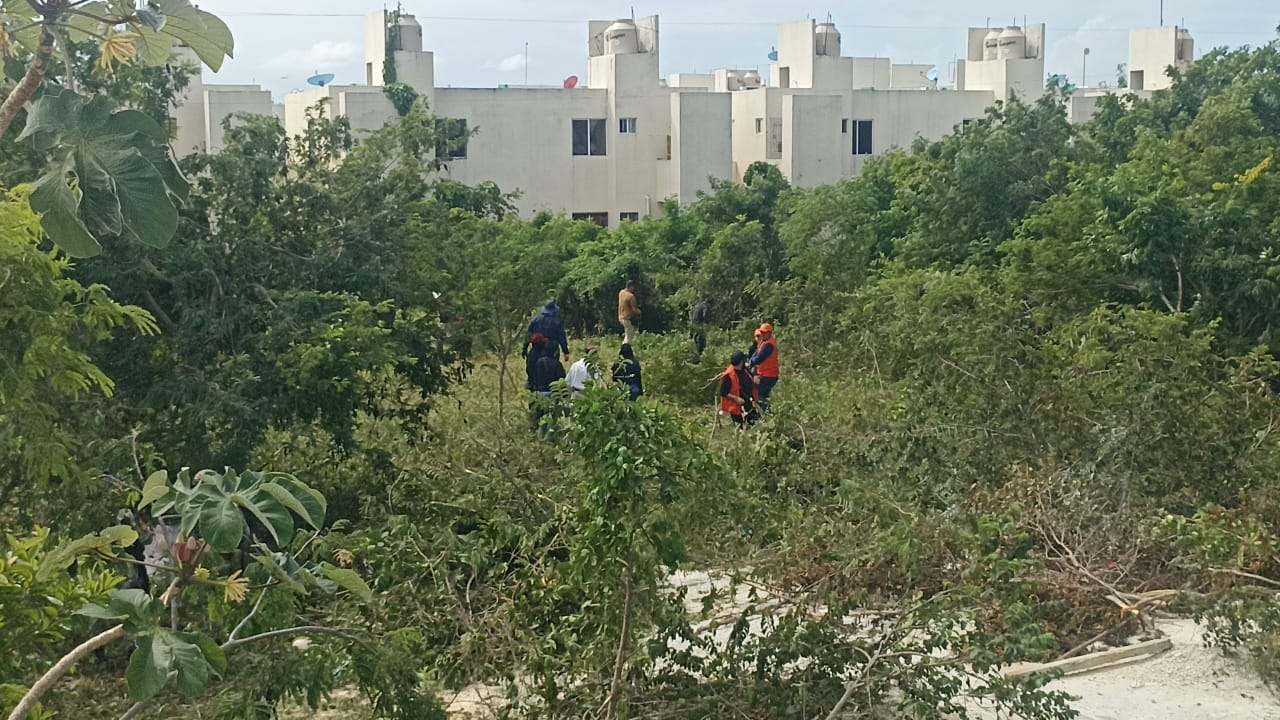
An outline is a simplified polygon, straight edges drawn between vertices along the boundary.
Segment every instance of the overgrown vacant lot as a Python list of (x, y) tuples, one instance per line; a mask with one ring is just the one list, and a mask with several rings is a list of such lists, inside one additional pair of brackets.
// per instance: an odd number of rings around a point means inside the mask
[[(483, 688), (494, 716), (540, 718), (982, 717), (974, 708), (1035, 720), (1071, 717), (1070, 682), (1005, 671), (1158, 636), (1167, 617), (1196, 618), (1214, 651), (1231, 650), (1268, 684), (1280, 678), (1277, 332), (1279, 325), (1280, 45), (1211, 53), (1149, 101), (1108, 98), (1089, 126), (1068, 125), (1057, 86), (1033, 106), (1011, 101), (954, 135), (870, 160), (862, 176), (827, 188), (796, 189), (771, 165), (752, 166), (743, 185), (717, 182), (698, 202), (611, 230), (547, 215), (519, 219), (503, 189), (453, 183), (431, 151), (437, 124), (420, 102), (389, 127), (364, 137), (318, 111), (304, 136), (288, 139), (273, 118), (240, 118), (221, 155), (186, 158), (179, 178), (155, 135), (183, 74), (97, 61), (103, 47), (89, 41), (67, 69), (54, 54), (41, 93), (0, 143), (5, 193), (0, 210), (0, 510), (8, 546), (0, 572), (0, 699), (20, 717), (270, 717), (328, 707), (350, 717), (441, 718), (457, 694)], [(604, 382), (574, 400), (559, 386), (545, 399), (525, 392), (527, 322), (548, 300), (557, 302), (574, 360), (590, 343), (605, 378), (619, 353), (616, 294), (626, 279), (638, 282), (644, 395), (638, 403)], [(741, 433), (716, 412), (718, 376), (764, 320), (776, 327), (782, 376), (765, 420)], [(135, 185), (65, 182), (77, 137), (108, 128), (157, 174)], [(178, 218), (167, 245), (124, 229), (132, 191), (172, 204)], [(686, 317), (701, 297), (712, 299), (707, 351), (697, 354)], [(68, 129), (54, 102), (103, 122)], [(71, 74), (94, 99), (58, 92)]]

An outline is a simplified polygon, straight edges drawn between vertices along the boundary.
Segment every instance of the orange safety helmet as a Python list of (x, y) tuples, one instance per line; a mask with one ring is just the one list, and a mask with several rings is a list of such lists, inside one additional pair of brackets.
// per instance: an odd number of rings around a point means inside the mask
[(773, 331), (773, 327), (771, 323), (765, 322), (759, 328), (757, 332), (764, 334), (771, 334)]

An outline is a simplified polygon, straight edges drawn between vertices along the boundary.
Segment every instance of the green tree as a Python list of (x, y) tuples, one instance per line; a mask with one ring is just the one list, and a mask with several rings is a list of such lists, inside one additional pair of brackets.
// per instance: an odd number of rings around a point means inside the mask
[(167, 244), (177, 227), (177, 204), (187, 190), (167, 148), (168, 132), (143, 112), (114, 109), (114, 103), (100, 96), (87, 100), (68, 89), (48, 88), (40, 93), (55, 51), (60, 51), (69, 70), (76, 43), (95, 38), (99, 41), (100, 62), (104, 67), (139, 56), (154, 66), (170, 61), (174, 41), (184, 42), (215, 71), (232, 51), (233, 39), (225, 24), (214, 15), (194, 8), (188, 0), (155, 0), (140, 8), (122, 0), (73, 3), (69, 0), (11, 1), (0, 6), (4, 45), (16, 44), (31, 54), (21, 78), (0, 105), (0, 137), (6, 133), (21, 109), (33, 100), (20, 139), (31, 139), (37, 151), (50, 155), (50, 169), (35, 184), (29, 200), (41, 215), (43, 228), (68, 254), (85, 257), (100, 252), (100, 237), (131, 239), (155, 246)]

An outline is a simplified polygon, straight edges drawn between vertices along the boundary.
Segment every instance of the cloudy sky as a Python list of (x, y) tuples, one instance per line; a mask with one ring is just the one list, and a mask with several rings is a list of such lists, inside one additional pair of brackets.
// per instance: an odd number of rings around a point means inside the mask
[[(523, 83), (526, 71), (525, 47), (528, 43), (528, 79), (531, 84), (558, 84), (569, 75), (586, 75), (586, 19), (660, 14), (662, 74), (728, 67), (768, 69), (767, 54), (775, 43), (777, 24), (812, 16), (825, 20), (829, 13), (843, 34), (843, 55), (891, 57), (895, 62), (934, 63), (944, 84), (951, 79), (954, 57), (965, 50), (965, 27), (1030, 22), (1048, 24), (1048, 73), (1065, 73), (1074, 83), (1081, 81), (1083, 49), (1088, 48), (1087, 81), (1090, 86), (1116, 77), (1116, 66), (1127, 59), (1127, 29), (1159, 25), (1160, 0), (1079, 0), (1051, 2), (995, 0), (856, 0), (788, 3), (777, 0), (626, 0), (472, 0), (446, 3), (439, 0), (403, 0), (404, 11), (415, 14), (424, 28), (426, 50), (434, 51), (438, 86), (479, 87)], [(381, 0), (202, 0), (201, 7), (226, 19), (236, 37), (236, 55), (216, 76), (206, 70), (207, 82), (256, 83), (271, 90), (278, 100), (291, 91), (305, 86), (307, 76), (331, 71), (339, 84), (364, 82), (363, 15), (388, 5)], [(1196, 40), (1198, 55), (1215, 46), (1261, 45), (1276, 37), (1280, 6), (1273, 0), (1164, 0), (1165, 23), (1189, 26)]]

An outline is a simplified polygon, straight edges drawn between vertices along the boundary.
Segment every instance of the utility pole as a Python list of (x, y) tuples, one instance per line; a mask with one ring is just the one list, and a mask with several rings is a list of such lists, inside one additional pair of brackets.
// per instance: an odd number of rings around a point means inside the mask
[(1082, 56), (1082, 76), (1080, 85), (1081, 89), (1087, 86), (1087, 59), (1091, 51), (1089, 48), (1084, 48)]
[(524, 73), (524, 83), (527, 87), (528, 83), (529, 61), (529, 44), (527, 41), (525, 44)]
[(1164, 27), (1164, 0), (1160, 0), (1160, 27)]

